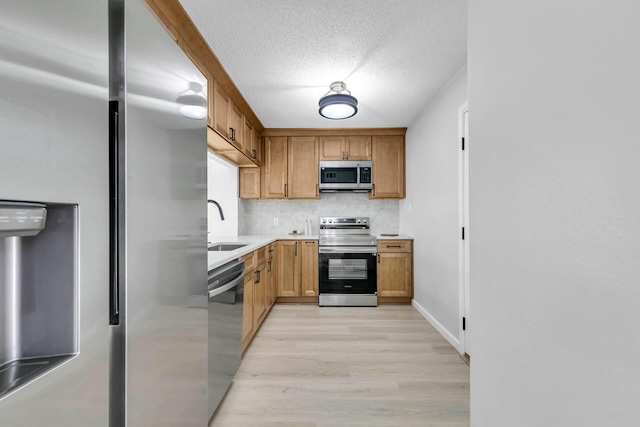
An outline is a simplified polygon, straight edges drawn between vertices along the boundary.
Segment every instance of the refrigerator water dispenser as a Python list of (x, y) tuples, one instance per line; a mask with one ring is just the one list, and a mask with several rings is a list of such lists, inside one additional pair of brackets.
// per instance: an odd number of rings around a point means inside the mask
[(78, 230), (77, 205), (70, 204), (0, 201), (0, 398), (22, 386), (78, 353), (77, 279), (78, 275)]

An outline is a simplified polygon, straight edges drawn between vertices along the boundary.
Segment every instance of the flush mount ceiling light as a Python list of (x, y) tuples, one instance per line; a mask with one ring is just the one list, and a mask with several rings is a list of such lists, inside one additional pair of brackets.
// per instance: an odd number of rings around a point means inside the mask
[[(335, 81), (330, 86), (330, 91), (319, 100), (319, 114), (325, 118), (337, 120), (344, 119), (354, 116), (357, 112), (357, 106), (358, 102), (356, 98), (351, 95), (351, 92), (347, 90), (344, 82)], [(343, 90), (349, 93), (347, 94), (342, 94)]]
[(184, 116), (193, 119), (204, 119), (207, 114), (207, 102), (205, 94), (203, 92), (203, 88), (201, 84), (194, 82), (189, 82), (189, 88), (180, 94), (176, 100), (176, 101), (180, 106), (179, 111)]

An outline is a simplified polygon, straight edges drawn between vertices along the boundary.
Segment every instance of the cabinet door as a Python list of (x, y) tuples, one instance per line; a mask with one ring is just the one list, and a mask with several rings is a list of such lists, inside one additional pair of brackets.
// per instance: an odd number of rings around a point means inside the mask
[(318, 241), (305, 241), (301, 243), (301, 296), (318, 296), (318, 285), (319, 281), (318, 268)]
[(214, 101), (215, 97), (214, 82), (213, 78), (211, 76), (207, 76), (207, 106), (208, 118), (207, 123), (210, 128), (215, 129), (215, 113), (214, 115), (215, 110)]
[(269, 275), (270, 279), (271, 292), (271, 296), (270, 307), (274, 304), (278, 295), (278, 260), (277, 243), (273, 242), (269, 247), (269, 252), (271, 256), (270, 265), (268, 265), (268, 269), (270, 269)]
[(213, 83), (213, 116), (214, 122), (213, 129), (226, 139), (230, 140), (231, 135), (228, 124), (229, 123), (228, 116), (231, 100), (224, 90), (219, 86), (218, 82), (214, 80)]
[(378, 253), (378, 268), (377, 273), (378, 291), (378, 295), (382, 297), (412, 297), (412, 254), (404, 252), (402, 253)]
[(242, 134), (243, 140), (243, 153), (248, 157), (252, 159), (254, 158), (253, 153), (253, 140), (254, 128), (252, 124), (245, 118), (243, 118), (243, 130)]
[(256, 167), (244, 167), (239, 169), (239, 195), (241, 199), (260, 199), (260, 168)]
[(265, 271), (266, 262), (260, 265), (254, 272), (255, 277), (254, 294), (253, 326), (256, 331), (266, 314), (266, 284), (264, 271)]
[(277, 248), (278, 266), (277, 270), (278, 284), (278, 291), (277, 295), (280, 297), (294, 297), (300, 295), (300, 265), (299, 246), (300, 242), (296, 241), (279, 241)]
[(346, 140), (347, 160), (372, 160), (371, 145), (371, 136), (348, 136)]
[(399, 199), (405, 197), (405, 144), (403, 136), (374, 136), (372, 143), (373, 179), (373, 189), (369, 196), (373, 199)]
[(288, 191), (287, 184), (287, 150), (288, 142), (286, 137), (265, 137), (264, 151), (265, 161), (263, 169), (263, 197), (269, 199), (285, 199)]
[(243, 130), (244, 124), (244, 117), (241, 111), (233, 102), (229, 101), (228, 106), (228, 125), (230, 136), (231, 143), (241, 152), (243, 152), (244, 148)]
[(346, 160), (347, 151), (346, 148), (346, 138), (338, 136), (329, 136), (327, 137), (320, 137), (319, 152), (319, 160), (331, 161), (340, 160)]
[(254, 330), (254, 302), (253, 304), (254, 296), (254, 276), (253, 272), (248, 272), (244, 280), (243, 309), (242, 334), (243, 343), (244, 341), (253, 334)]
[(261, 155), (260, 138), (254, 128), (251, 139), (251, 158), (254, 160), (255, 164), (259, 166), (261, 163)]
[(290, 199), (319, 199), (318, 174), (318, 141), (316, 137), (290, 137), (288, 151), (288, 192), (287, 197)]

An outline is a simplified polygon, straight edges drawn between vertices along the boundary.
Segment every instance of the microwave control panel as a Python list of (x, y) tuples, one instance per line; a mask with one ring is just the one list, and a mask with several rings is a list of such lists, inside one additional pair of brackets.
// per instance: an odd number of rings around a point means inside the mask
[(360, 181), (358, 181), (362, 184), (370, 184), (372, 181), (371, 172), (371, 168), (369, 167), (361, 167), (360, 170)]

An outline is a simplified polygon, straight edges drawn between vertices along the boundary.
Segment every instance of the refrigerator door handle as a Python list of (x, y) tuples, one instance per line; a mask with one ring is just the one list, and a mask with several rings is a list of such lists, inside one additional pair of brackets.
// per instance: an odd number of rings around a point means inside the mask
[(119, 170), (118, 166), (119, 152), (119, 111), (118, 113), (119, 103), (116, 99), (109, 101), (109, 164), (110, 214), (110, 277), (109, 284), (110, 288), (109, 293), (109, 321), (110, 325), (119, 325), (119, 283), (118, 264), (119, 258), (118, 249), (119, 237), (118, 233), (119, 229), (118, 216), (118, 196), (119, 184), (118, 180)]

